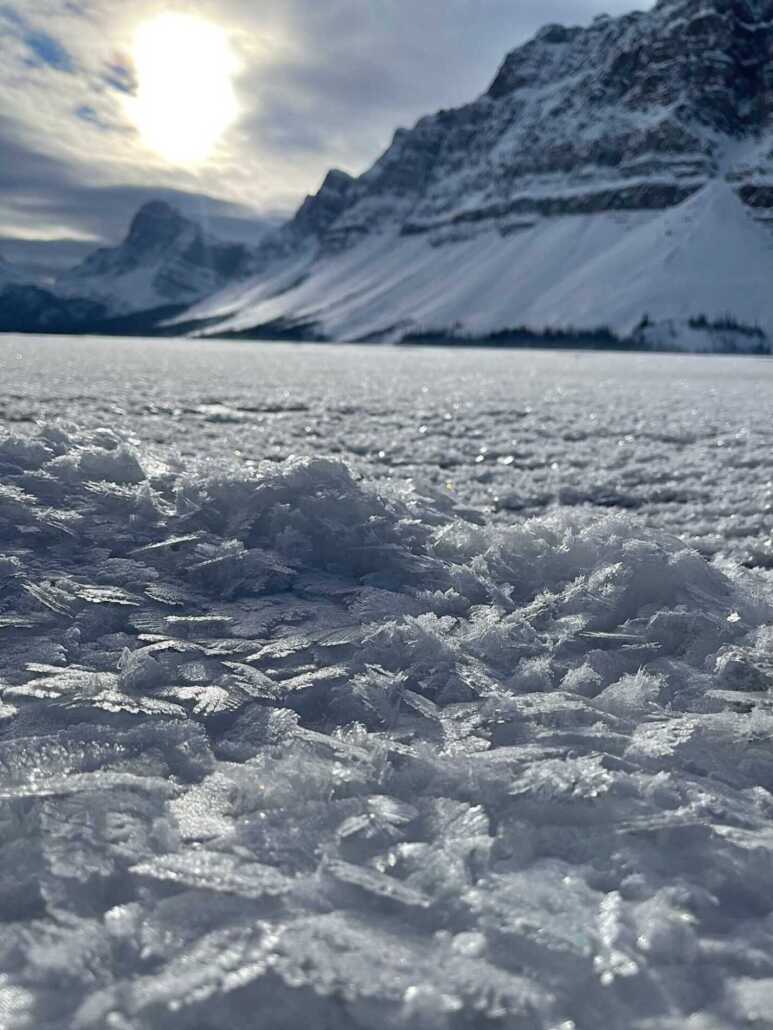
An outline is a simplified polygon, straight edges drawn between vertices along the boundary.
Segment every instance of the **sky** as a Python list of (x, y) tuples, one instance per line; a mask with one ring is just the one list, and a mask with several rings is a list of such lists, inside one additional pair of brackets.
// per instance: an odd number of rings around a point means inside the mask
[[(584, 24), (600, 13), (618, 14), (641, 5), (625, 0), (187, 0), (0, 0), (0, 253), (7, 253), (1, 240), (74, 240), (86, 247), (98, 241), (117, 242), (134, 212), (147, 198), (164, 197), (194, 214), (206, 214), (221, 235), (249, 236), (244, 218), (284, 216), (320, 184), (327, 169), (337, 166), (355, 174), (365, 171), (388, 145), (396, 127), (412, 125), (421, 115), (470, 101), (488, 87), (506, 53), (547, 23)], [(159, 152), (137, 128), (138, 30), (165, 12), (183, 13), (219, 27), (228, 44), (235, 110), (216, 146), (205, 159), (189, 162)], [(164, 89), (174, 89), (175, 47), (170, 45)]]

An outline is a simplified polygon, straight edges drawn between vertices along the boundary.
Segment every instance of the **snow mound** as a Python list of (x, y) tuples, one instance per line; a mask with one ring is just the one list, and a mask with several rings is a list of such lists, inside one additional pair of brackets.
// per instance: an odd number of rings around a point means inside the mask
[(564, 1028), (764, 1025), (773, 977), (773, 755), (771, 598), (755, 574), (708, 564), (680, 542), (619, 515), (598, 520), (575, 510), (505, 528), (473, 522), (439, 491), (368, 485), (336, 461), (306, 458), (206, 476), (169, 456), (137, 451), (114, 433), (52, 424), (31, 437), (0, 437), (0, 921), (0, 1014), (7, 1030), (118, 1028), (296, 1028), (306, 1021), (329, 1028)]

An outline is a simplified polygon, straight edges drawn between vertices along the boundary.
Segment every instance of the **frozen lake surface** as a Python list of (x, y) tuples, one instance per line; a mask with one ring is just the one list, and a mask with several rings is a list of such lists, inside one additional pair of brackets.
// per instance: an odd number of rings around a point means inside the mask
[(706, 1030), (773, 1025), (773, 658), (772, 429), (773, 363), (752, 359), (0, 337), (0, 1024), (4, 1030), (295, 1030), (306, 1023), (331, 1030), (515, 1028), (522, 1030)]
[(298, 455), (328, 455), (347, 460), (371, 477), (432, 483), (467, 504), (495, 513), (497, 521), (512, 521), (559, 505), (631, 510), (647, 523), (681, 534), (706, 554), (729, 553), (751, 565), (773, 565), (773, 365), (767, 359), (522, 351), (405, 349), (185, 341), (72, 340), (57, 338), (0, 337), (0, 418), (23, 425), (37, 419), (65, 418), (86, 426), (113, 426), (151, 446), (175, 447), (190, 461), (246, 464)]

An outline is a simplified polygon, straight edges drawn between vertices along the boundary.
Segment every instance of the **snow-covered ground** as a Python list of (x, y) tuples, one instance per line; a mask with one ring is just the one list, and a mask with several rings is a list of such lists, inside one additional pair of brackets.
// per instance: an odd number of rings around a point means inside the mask
[(752, 360), (199, 343), (41, 340), (0, 337), (0, 787), (0, 1024), (4, 1030), (219, 1030), (527, 1028), (531, 1030), (698, 1030), (773, 1025), (773, 638), (771, 420), (773, 364)]

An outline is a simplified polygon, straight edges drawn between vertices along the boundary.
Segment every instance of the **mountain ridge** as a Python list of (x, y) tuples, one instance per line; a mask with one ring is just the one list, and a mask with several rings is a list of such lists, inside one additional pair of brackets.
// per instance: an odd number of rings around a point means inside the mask
[[(662, 0), (651, 10), (616, 17), (600, 16), (588, 27), (547, 26), (505, 58), (487, 91), (468, 105), (421, 118), (412, 130), (401, 129), (372, 168), (347, 184), (342, 210), (311, 239), (267, 262), (255, 279), (211, 297), (185, 315), (206, 320), (205, 333), (240, 332), (281, 322), (308, 326), (310, 332), (332, 339), (393, 339), (435, 333), (474, 338), (522, 325), (534, 330), (607, 327), (626, 338), (644, 318), (663, 323), (672, 343), (675, 323), (682, 319), (689, 347), (696, 343), (688, 321), (758, 326), (758, 312), (712, 283), (660, 311), (644, 280), (624, 315), (605, 302), (592, 315), (569, 304), (548, 310), (548, 300), (563, 279), (573, 277), (579, 263), (592, 270), (607, 252), (617, 253), (627, 238), (652, 238), (648, 263), (656, 269), (666, 244), (645, 226), (683, 205), (691, 219), (690, 201), (715, 182), (722, 182), (740, 203), (732, 205), (736, 237), (749, 236), (755, 256), (764, 255), (766, 274), (773, 271), (764, 236), (747, 226), (747, 212), (765, 235), (773, 201), (773, 4), (767, 0)], [(716, 205), (699, 205), (704, 238), (710, 240)], [(542, 303), (534, 294), (535, 278), (521, 265), (542, 266)], [(545, 256), (551, 246), (572, 248), (564, 262)], [(749, 264), (754, 294), (759, 295), (765, 278)], [(488, 265), (488, 282), (479, 282), (477, 265)], [(773, 333), (773, 318), (765, 313), (764, 331)], [(470, 296), (470, 282), (489, 306)], [(608, 284), (613, 290), (626, 287), (613, 277)], [(458, 265), (457, 275), (447, 273), (447, 264)]]
[(253, 247), (219, 243), (166, 203), (148, 203), (136, 214), (123, 245), (97, 251), (55, 283), (60, 299), (101, 304), (106, 318), (179, 307), (183, 310), (156, 327), (159, 332), (349, 340), (453, 339), (471, 341), (522, 335), (592, 334), (602, 329), (626, 344), (706, 350), (760, 348), (760, 337), (773, 342), (773, 316), (766, 303), (773, 266), (773, 0), (660, 0), (653, 8), (616, 17), (601, 15), (586, 27), (550, 24), (505, 57), (487, 90), (469, 104), (422, 117), (412, 129), (401, 128), (373, 166), (357, 178), (334, 168), (290, 219)]

